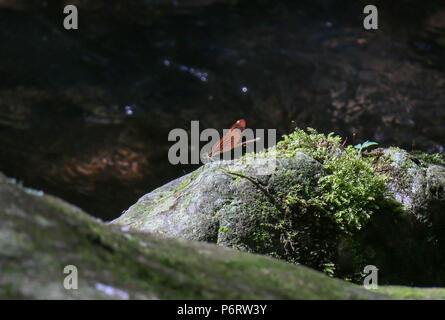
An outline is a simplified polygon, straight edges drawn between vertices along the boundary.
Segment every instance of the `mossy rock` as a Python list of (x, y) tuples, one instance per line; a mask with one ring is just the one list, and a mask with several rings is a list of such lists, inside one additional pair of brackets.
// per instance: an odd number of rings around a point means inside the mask
[[(333, 275), (360, 282), (365, 265), (376, 265), (385, 272), (382, 278), (385, 283), (405, 284), (413, 274), (419, 274), (423, 261), (412, 261), (417, 253), (435, 265), (428, 265), (429, 272), (422, 277), (415, 277), (413, 284), (429, 285), (432, 280), (445, 285), (440, 268), (445, 262), (442, 248), (445, 242), (442, 236), (445, 217), (439, 212), (445, 212), (445, 170), (443, 166), (426, 162), (400, 149), (377, 149), (371, 152), (343, 146), (341, 138), (332, 134), (326, 136), (311, 129), (307, 132), (297, 129), (294, 133), (284, 138), (277, 146), (255, 156), (249, 155), (237, 160), (212, 162), (147, 194), (113, 222), (139, 230), (156, 232), (172, 237), (211, 242), (245, 251), (264, 254), (291, 262), (303, 264)], [(408, 253), (410, 249), (412, 259), (404, 259), (412, 268), (404, 266), (394, 260), (398, 252)], [(275, 170), (260, 170), (262, 165)], [(410, 244), (404, 245), (402, 239)]]
[[(254, 228), (267, 220), (267, 214), (279, 214), (280, 209), (268, 200), (266, 191), (260, 191), (257, 186), (246, 178), (236, 175), (237, 171), (232, 170), (235, 165), (242, 170), (242, 174), (249, 178), (257, 170), (248, 164), (244, 166), (234, 162), (219, 161), (207, 164), (196, 171), (173, 181), (144, 196), (120, 217), (112, 222), (134, 227), (139, 230), (149, 230), (172, 236), (180, 236), (189, 240), (212, 241), (224, 245), (232, 243), (235, 238), (239, 239), (247, 237), (256, 230), (248, 227)], [(303, 152), (291, 159), (265, 159), (276, 163), (277, 170), (273, 174), (259, 177), (258, 183), (271, 185), (285, 193), (287, 186), (284, 181), (284, 177), (303, 182), (311, 177), (315, 177), (320, 174), (321, 166)], [(223, 230), (230, 229), (231, 237)]]
[(435, 299), (440, 300), (445, 300), (445, 288), (422, 288), (402, 286), (381, 286), (375, 291), (387, 295), (394, 299), (399, 299), (422, 300), (431, 300)]
[[(386, 295), (373, 292), (340, 280), (331, 278), (321, 273), (302, 266), (297, 266), (271, 258), (242, 252), (206, 243), (167, 238), (156, 234), (132, 231), (117, 225), (110, 225), (93, 218), (77, 208), (59, 199), (34, 190), (24, 188), (0, 174), (0, 215), (2, 222), (0, 226), (0, 299), (7, 299), (387, 299)], [(64, 268), (68, 265), (76, 266), (78, 273), (78, 290), (68, 290), (64, 288)]]
[(426, 157), (426, 154), (419, 154), (415, 155), (399, 148), (388, 148), (383, 151), (391, 160), (390, 165), (391, 169), (387, 171), (387, 174), (392, 177), (392, 181), (389, 185), (397, 200), (403, 203), (414, 214), (421, 215), (427, 218), (431, 218), (430, 215), (434, 215), (445, 209), (445, 166), (438, 161), (433, 162), (433, 160), (428, 161), (427, 159), (439, 159), (436, 157)]

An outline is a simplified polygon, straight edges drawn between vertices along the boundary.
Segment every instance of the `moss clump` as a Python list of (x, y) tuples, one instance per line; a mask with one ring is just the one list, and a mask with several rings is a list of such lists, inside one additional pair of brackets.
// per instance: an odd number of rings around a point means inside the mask
[(412, 151), (411, 154), (417, 158), (417, 159), (426, 163), (427, 164), (433, 164), (445, 166), (445, 154), (439, 153), (427, 154), (429, 153), (423, 153), (416, 151)]
[[(377, 174), (376, 156), (367, 156), (350, 146), (343, 148), (341, 144), (341, 138), (332, 133), (327, 136), (317, 133), (315, 129), (308, 128), (309, 133), (298, 129), (278, 143), (276, 150), (281, 156), (292, 156), (299, 151), (305, 152), (322, 164), (325, 174), (318, 180), (319, 194), (312, 200), (312, 204), (318, 206), (320, 210), (330, 213), (333, 219), (340, 229), (348, 233), (361, 229), (363, 225), (367, 223), (374, 212), (379, 210), (381, 202), (391, 198), (386, 183), (389, 177), (384, 174)], [(298, 199), (302, 186), (294, 186), (288, 196), (287, 201), (302, 201)]]
[[(322, 174), (316, 177), (292, 177), (284, 173), (281, 177), (288, 187), (285, 192), (276, 192), (276, 196), (285, 212), (272, 224), (278, 233), (284, 250), (273, 255), (291, 262), (301, 263), (313, 267), (330, 275), (341, 276), (357, 281), (361, 280), (363, 267), (374, 258), (374, 250), (365, 250), (360, 233), (363, 227), (369, 224), (374, 215), (381, 213), (398, 215), (401, 211), (401, 205), (394, 200), (386, 183), (389, 177), (383, 172), (389, 161), (379, 152), (362, 152), (351, 146), (343, 147), (341, 143), (342, 139), (332, 133), (328, 135), (321, 134), (309, 127), (308, 132), (298, 129), (278, 143), (276, 147), (268, 150), (266, 156), (292, 158), (303, 152), (319, 162), (322, 166)], [(347, 267), (338, 264), (343, 258), (338, 256), (347, 251)]]

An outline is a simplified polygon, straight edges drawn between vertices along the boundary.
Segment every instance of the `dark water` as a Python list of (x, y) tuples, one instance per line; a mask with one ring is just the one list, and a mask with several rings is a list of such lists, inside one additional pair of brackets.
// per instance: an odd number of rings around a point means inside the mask
[(35, 7), (19, 6), (13, 1), (0, 7), (0, 171), (21, 180), (27, 185), (61, 197), (106, 220), (116, 217), (143, 194), (191, 170), (194, 166), (173, 166), (168, 163), (168, 132), (175, 128), (190, 129), (190, 120), (200, 120), (200, 128), (228, 129), (237, 119), (244, 118), (250, 128), (276, 128), (279, 134), (289, 133), (294, 125), (304, 128), (310, 126), (326, 133), (333, 131), (351, 140), (354, 132), (356, 144), (365, 140), (377, 141), (382, 146), (398, 145), (405, 148), (433, 152), (445, 152), (445, 6), (439, 2), (411, 1), (378, 2), (381, 27), (376, 31), (364, 31), (361, 23), (363, 6), (360, 2), (338, 1), (304, 1), (300, 3), (259, 1), (246, 5), (227, 4), (223, 1), (189, 1), (196, 5), (146, 9), (141, 1), (130, 1), (127, 5), (87, 1), (80, 9), (79, 31), (63, 30), (60, 3)]

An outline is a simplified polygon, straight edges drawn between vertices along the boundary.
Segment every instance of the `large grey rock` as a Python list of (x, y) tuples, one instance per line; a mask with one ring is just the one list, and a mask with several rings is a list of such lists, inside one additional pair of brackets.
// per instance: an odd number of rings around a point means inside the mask
[[(255, 162), (242, 164), (240, 160), (211, 162), (192, 173), (179, 178), (147, 194), (141, 198), (120, 217), (112, 222), (132, 227), (138, 230), (153, 231), (176, 237), (183, 237), (187, 239), (215, 242), (224, 245), (234, 244), (241, 245), (242, 239), (246, 239), (256, 232), (259, 225), (266, 222), (267, 218), (262, 213), (261, 207), (265, 206), (272, 210), (279, 211), (283, 208), (274, 206), (275, 204), (268, 196), (268, 190), (285, 193), (290, 184), (304, 181), (319, 176), (322, 169), (319, 163), (302, 152), (294, 158), (272, 158), (260, 159), (264, 166), (270, 165), (275, 166), (275, 170), (263, 170), (255, 166)], [(254, 177), (255, 182), (250, 181), (247, 177)], [(230, 229), (230, 235), (226, 232)]]
[[(267, 192), (276, 194), (285, 193), (295, 184), (303, 184), (320, 177), (323, 169), (320, 163), (300, 151), (294, 158), (272, 158), (260, 159), (264, 162), (273, 162), (276, 168), (260, 175), (262, 171), (254, 166), (255, 162), (244, 163), (240, 160), (230, 161), (220, 161), (207, 164), (195, 171), (179, 178), (145, 195), (113, 222), (132, 227), (138, 230), (154, 231), (174, 237), (180, 236), (188, 239), (210, 241), (225, 245), (233, 243), (233, 233), (240, 239), (245, 234), (251, 234), (265, 220), (256, 204), (275, 207), (278, 212), (282, 209), (268, 196)], [(396, 148), (389, 148), (382, 151), (390, 160), (389, 169), (385, 172), (392, 178), (387, 183), (396, 200), (400, 201), (406, 211), (421, 216), (439, 215), (445, 211), (445, 170), (443, 166), (421, 162), (404, 150)], [(234, 175), (230, 168), (235, 168), (240, 175)], [(232, 238), (227, 235), (226, 229), (231, 229)], [(246, 178), (253, 177), (254, 181)]]
[[(445, 222), (445, 167), (420, 160), (400, 148), (379, 150), (384, 160), (383, 171), (389, 176), (387, 196), (376, 202), (374, 212), (363, 230), (358, 229), (346, 235), (343, 228), (332, 219), (335, 215), (335, 209), (321, 208), (309, 203), (321, 197), (323, 190), (319, 190), (318, 181), (325, 173), (322, 164), (301, 151), (289, 158), (279, 157), (259, 158), (257, 162), (245, 163), (241, 160), (213, 162), (205, 165), (194, 172), (179, 178), (145, 195), (112, 223), (130, 227), (136, 230), (156, 232), (171, 237), (211, 242), (251, 252), (265, 254), (292, 262), (296, 262), (325, 271), (333, 266), (345, 277), (357, 277), (366, 264), (377, 264), (387, 269), (386, 281), (395, 281), (402, 284), (410, 278), (415, 283), (430, 284), (427, 279), (436, 277), (444, 260), (441, 250), (444, 244), (443, 233)], [(289, 207), (288, 197), (296, 188), (301, 188), (300, 192), (308, 195), (297, 209)], [(435, 276), (416, 277), (423, 265), (418, 260), (432, 259), (434, 265), (430, 267)], [(402, 269), (399, 255), (406, 256), (406, 252), (412, 252), (412, 259), (402, 258), (410, 267)], [(276, 165), (275, 170), (259, 170), (259, 163)]]

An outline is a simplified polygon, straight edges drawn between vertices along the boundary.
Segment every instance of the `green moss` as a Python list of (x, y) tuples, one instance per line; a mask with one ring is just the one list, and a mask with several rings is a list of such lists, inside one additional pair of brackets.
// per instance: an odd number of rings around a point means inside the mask
[(185, 180), (184, 180), (180, 186), (176, 191), (179, 192), (181, 191), (190, 184), (191, 180), (192, 179), (187, 179)]
[(445, 300), (445, 288), (421, 288), (417, 287), (395, 286), (379, 286), (375, 292), (384, 294), (392, 298), (399, 299), (426, 299), (431, 300), (429, 299), (434, 299)]
[(326, 173), (318, 180), (318, 194), (312, 197), (308, 197), (308, 186), (303, 191), (303, 186), (299, 185), (292, 186), (286, 198), (286, 204), (291, 205), (299, 204), (306, 206), (309, 198), (313, 206), (317, 206), (321, 210), (330, 214), (337, 225), (346, 232), (353, 232), (362, 228), (369, 220), (372, 214), (379, 209), (379, 204), (386, 199), (391, 197), (385, 182), (390, 178), (386, 175), (378, 172), (376, 166), (376, 157), (367, 153), (367, 157), (361, 152), (351, 146), (343, 148), (341, 144), (342, 139), (332, 133), (328, 135), (320, 134), (313, 129), (309, 128), (309, 134), (298, 128), (291, 134), (278, 143), (275, 152), (282, 156), (291, 157), (295, 156), (296, 152), (303, 151), (321, 163)]
[(341, 142), (341, 138), (331, 133), (327, 136), (323, 134), (319, 134), (315, 129), (308, 128), (308, 133), (303, 130), (297, 128), (294, 132), (289, 135), (283, 136), (283, 140), (278, 143), (276, 147), (276, 150), (280, 156), (284, 156), (291, 157), (295, 156), (297, 152), (302, 151), (307, 152), (312, 157), (318, 161), (323, 162), (328, 158), (333, 157), (333, 152), (338, 150)]
[(445, 154), (439, 153), (434, 153), (432, 154), (413, 151), (411, 154), (412, 155), (418, 159), (426, 163), (427, 164), (433, 164), (445, 166)]
[[(263, 224), (265, 234), (270, 233), (272, 228), (277, 233), (282, 249), (273, 251), (271, 255), (296, 263), (301, 263), (313, 267), (330, 275), (341, 275), (359, 282), (364, 262), (369, 259), (358, 236), (360, 230), (370, 222), (375, 214), (385, 211), (388, 215), (401, 213), (401, 206), (390, 193), (386, 183), (390, 177), (384, 173), (390, 162), (389, 158), (382, 155), (379, 151), (369, 152), (359, 151), (351, 146), (343, 147), (341, 143), (342, 139), (332, 133), (328, 135), (321, 134), (310, 128), (307, 132), (297, 129), (278, 143), (276, 147), (266, 151), (265, 156), (272, 156), (288, 158), (296, 158), (302, 151), (322, 164), (322, 174), (316, 177), (305, 176), (300, 172), (283, 172), (279, 174), (281, 187), (274, 195), (283, 210), (270, 221)], [(351, 257), (352, 271), (345, 272), (335, 264), (338, 260), (337, 249), (340, 242), (347, 244), (352, 253)]]
[(228, 231), (228, 228), (221, 226), (220, 227), (218, 231), (224, 233), (228, 233), (229, 229)]

